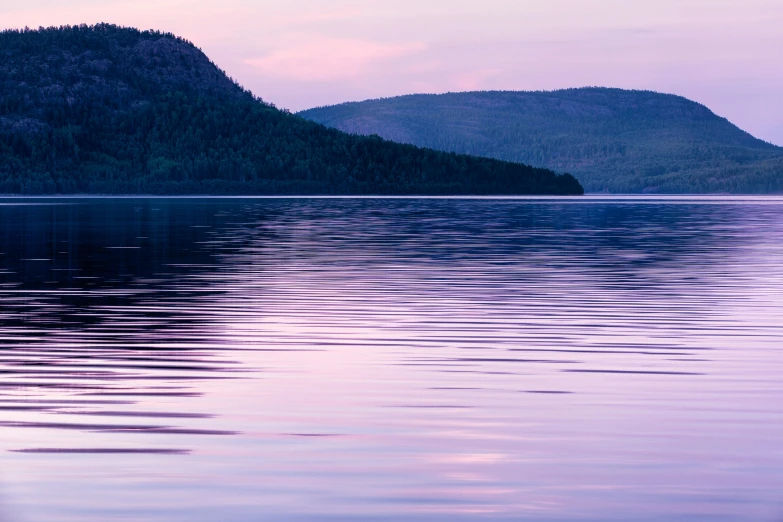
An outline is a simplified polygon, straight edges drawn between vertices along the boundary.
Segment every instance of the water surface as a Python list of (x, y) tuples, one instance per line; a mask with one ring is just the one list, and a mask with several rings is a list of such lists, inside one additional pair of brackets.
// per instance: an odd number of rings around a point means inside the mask
[(376, 199), (73, 198), (0, 200), (0, 518), (4, 522), (139, 520), (204, 521), (296, 520), (779, 521), (783, 508), (783, 198)]

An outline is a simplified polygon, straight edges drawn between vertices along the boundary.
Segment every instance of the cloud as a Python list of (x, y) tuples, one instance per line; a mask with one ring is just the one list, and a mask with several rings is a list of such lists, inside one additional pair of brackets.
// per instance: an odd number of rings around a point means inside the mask
[(244, 61), (266, 75), (301, 81), (334, 81), (354, 78), (366, 73), (373, 67), (382, 62), (415, 54), (424, 50), (426, 46), (422, 43), (388, 44), (356, 39), (332, 39), (323, 38), (275, 51), (261, 58)]

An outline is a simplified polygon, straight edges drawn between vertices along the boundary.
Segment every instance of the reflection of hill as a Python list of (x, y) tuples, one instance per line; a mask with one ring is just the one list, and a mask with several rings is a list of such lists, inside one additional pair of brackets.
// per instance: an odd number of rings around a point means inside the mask
[[(745, 223), (768, 220), (764, 206), (665, 202), (593, 201), (379, 200), (301, 200), (258, 203), (241, 210), (242, 224), (216, 231), (210, 244), (220, 256), (220, 268), (203, 276), (210, 287), (222, 288), (221, 306), (232, 312), (214, 316), (217, 330), (288, 346), (334, 346), (383, 343), (421, 348), (411, 365), (435, 355), (445, 349), (437, 340), (449, 340), (464, 349), (476, 349), (473, 358), (451, 360), (449, 364), (482, 361), (491, 350), (499, 350), (497, 370), (510, 371), (503, 365), (505, 350), (542, 353), (637, 354), (643, 358), (689, 354), (694, 343), (678, 335), (684, 320), (695, 325), (726, 313), (727, 300), (713, 297), (718, 281), (733, 280), (728, 268), (757, 241)], [(652, 371), (687, 375), (690, 369), (665, 366)], [(641, 372), (634, 364), (612, 371)]]
[[(473, 313), (460, 307), (485, 307), (488, 313), (504, 302), (513, 318), (541, 318), (555, 336), (575, 327), (567, 311), (603, 314), (606, 305), (622, 320), (675, 309), (685, 313), (705, 313), (692, 299), (694, 284), (711, 288), (714, 271), (752, 239), (752, 231), (737, 232), (764, 207), (656, 202), (429, 200), (280, 200), (67, 200), (51, 204), (0, 206), (0, 221), (17, 224), (0, 235), (0, 294), (4, 303), (0, 318), (0, 406), (3, 428), (67, 430), (119, 434), (202, 435), (231, 433), (210, 419), (212, 411), (189, 411), (182, 400), (200, 395), (205, 381), (234, 377), (239, 368), (226, 357), (234, 350), (303, 352), (343, 343), (352, 335), (362, 335), (361, 323), (395, 341), (412, 335), (384, 313), (402, 309), (402, 323), (430, 316), (436, 329), (444, 310), (454, 306), (453, 317)], [(134, 447), (79, 447), (70, 451), (182, 451), (188, 448), (151, 448), (136, 440)], [(587, 329), (569, 341), (578, 350), (598, 350)], [(507, 338), (514, 344), (532, 331), (520, 324)], [(491, 359), (468, 357), (452, 361), (473, 364)], [(68, 448), (15, 448), (30, 451), (61, 451)], [(538, 349), (562, 352), (561, 342)], [(329, 332), (316, 331), (320, 323), (329, 324)], [(356, 338), (360, 344), (379, 340)], [(663, 351), (678, 347), (658, 344)]]
[[(172, 206), (164, 201), (98, 201), (70, 200), (52, 204), (0, 205), (0, 222), (16, 224), (13, 230), (6, 226), (0, 239), (0, 295), (4, 303), (0, 317), (0, 372), (1, 429), (82, 431), (77, 448), (67, 444), (11, 449), (29, 452), (142, 453), (166, 454), (187, 452), (187, 442), (171, 440), (172, 447), (153, 447), (143, 436), (222, 435), (232, 431), (214, 428), (211, 412), (191, 411), (180, 401), (201, 395), (197, 383), (232, 377), (233, 365), (222, 352), (206, 348), (213, 340), (210, 332), (199, 329), (199, 320), (188, 314), (188, 301), (210, 291), (183, 285), (180, 278), (198, 265), (203, 270), (212, 260), (193, 244), (203, 237), (204, 229), (220, 219), (200, 205)], [(88, 442), (102, 434), (115, 434), (113, 446)]]
[[(545, 515), (564, 520), (590, 511), (597, 519), (633, 518), (642, 506), (653, 518), (673, 521), (698, 512), (711, 521), (716, 511), (702, 502), (720, 492), (719, 514), (734, 505), (734, 521), (747, 519), (747, 505), (772, 506), (779, 499), (776, 425), (780, 395), (781, 244), (781, 205), (559, 200), (70, 200), (66, 206), (1, 207), (0, 269), (5, 270), (0, 286), (0, 451), (10, 450), (2, 470), (13, 484), (14, 505), (41, 510), (30, 520), (114, 520), (120, 505), (125, 518), (194, 520), (317, 519), (326, 511), (336, 519), (440, 520), (463, 511), (484, 520), (489, 512), (524, 518), (538, 499), (547, 497)], [(62, 237), (77, 239), (82, 246), (61, 250)], [(59, 280), (60, 266), (84, 275)], [(751, 470), (762, 488), (744, 488)], [(720, 471), (705, 463), (725, 462)]]
[(326, 266), (369, 269), (399, 262), (434, 265), (442, 262), (441, 269), (478, 263), (497, 264), (511, 270), (535, 267), (551, 267), (550, 277), (563, 277), (568, 270), (605, 270), (609, 273), (620, 271), (629, 279), (655, 277), (661, 267), (676, 270), (690, 263), (707, 264), (720, 260), (725, 253), (736, 248), (745, 238), (732, 230), (747, 217), (747, 206), (669, 201), (590, 201), (580, 202), (495, 200), (301, 200), (258, 204), (248, 208), (244, 213), (258, 217), (241, 227), (227, 231), (214, 244), (219, 245), (231, 238), (229, 260), (243, 259), (242, 266), (252, 261), (270, 266), (289, 261), (288, 256)]

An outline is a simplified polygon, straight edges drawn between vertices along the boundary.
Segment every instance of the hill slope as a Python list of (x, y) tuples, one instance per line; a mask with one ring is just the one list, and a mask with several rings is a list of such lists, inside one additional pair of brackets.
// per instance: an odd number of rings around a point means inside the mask
[(579, 194), (583, 189), (573, 177), (517, 164), (421, 149), (373, 138), (351, 136), (279, 110), (253, 97), (217, 68), (197, 47), (172, 35), (103, 25), (0, 32), (0, 193), (152, 193), (343, 194)]
[(354, 134), (377, 134), (387, 139), (440, 150), (479, 155), (570, 172), (577, 176), (588, 191), (681, 193), (731, 192), (736, 193), (767, 193), (783, 191), (783, 149), (756, 139), (701, 105), (681, 97), (650, 92), (600, 88), (586, 88), (546, 92), (475, 92), (438, 95), (413, 95), (312, 109), (299, 114), (306, 118)]

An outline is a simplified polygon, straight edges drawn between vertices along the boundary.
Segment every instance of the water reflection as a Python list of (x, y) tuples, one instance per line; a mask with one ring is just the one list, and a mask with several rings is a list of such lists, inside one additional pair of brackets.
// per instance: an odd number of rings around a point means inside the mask
[(185, 520), (327, 519), (696, 520), (769, 520), (779, 506), (783, 472), (780, 370), (783, 305), (783, 201), (401, 200), (97, 199), (0, 206), (0, 428), (12, 501), (34, 520), (102, 520), (113, 517)]
[[(214, 352), (201, 336), (195, 344), (188, 330), (199, 329), (194, 319), (166, 310), (165, 303), (183, 292), (190, 296), (199, 289), (179, 289), (176, 278), (199, 262), (210, 264), (209, 256), (188, 246), (202, 236), (190, 224), (210, 222), (213, 216), (200, 214), (197, 206), (183, 205), (174, 210), (170, 204), (87, 204), (72, 200), (58, 203), (1, 207), (3, 228), (3, 282), (2, 351), (0, 357), (4, 379), (0, 385), (0, 410), (9, 415), (0, 424), (5, 429), (18, 428), (143, 435), (233, 435), (235, 431), (201, 427), (215, 414), (161, 408), (143, 409), (153, 399), (183, 400), (203, 395), (197, 388), (204, 380), (227, 378), (238, 371), (238, 363)], [(176, 447), (148, 447), (142, 442), (118, 441), (118, 447), (41, 446), (11, 449), (21, 453), (182, 454), (190, 452), (183, 440), (171, 441)]]

